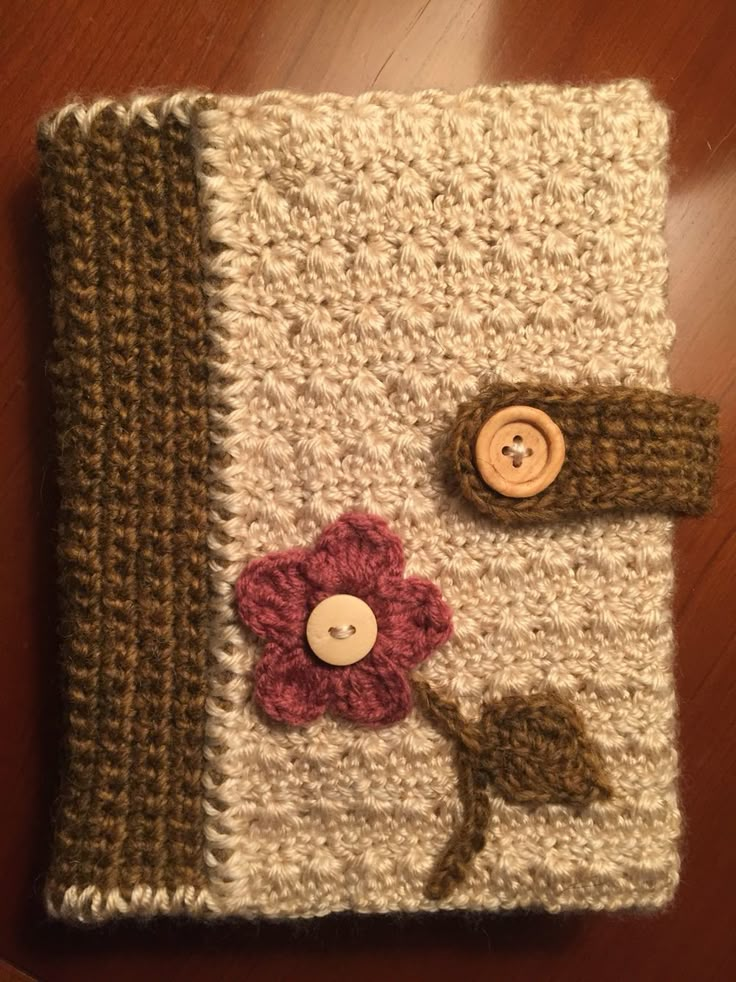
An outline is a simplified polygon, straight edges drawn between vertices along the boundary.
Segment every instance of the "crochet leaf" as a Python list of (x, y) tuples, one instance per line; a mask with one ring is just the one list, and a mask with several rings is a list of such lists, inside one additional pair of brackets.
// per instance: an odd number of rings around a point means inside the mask
[(462, 883), (476, 854), (484, 848), (491, 809), (490, 795), (494, 793), (513, 804), (533, 807), (544, 804), (560, 804), (577, 808), (609, 797), (611, 793), (599, 753), (587, 736), (583, 721), (573, 706), (553, 691), (524, 695), (513, 695), (485, 704), (479, 721), (464, 719), (455, 702), (437, 692), (422, 677), (414, 676), (414, 691), (417, 704), (435, 728), (454, 744), (461, 809), (460, 818), (425, 887), (426, 897), (441, 901)]
[(610, 797), (611, 790), (604, 777), (604, 768), (599, 753), (587, 737), (582, 720), (574, 707), (553, 691), (528, 695), (511, 695), (485, 705), (480, 727), (485, 751), (480, 767), (494, 791), (509, 803), (534, 806), (546, 804), (581, 806)]

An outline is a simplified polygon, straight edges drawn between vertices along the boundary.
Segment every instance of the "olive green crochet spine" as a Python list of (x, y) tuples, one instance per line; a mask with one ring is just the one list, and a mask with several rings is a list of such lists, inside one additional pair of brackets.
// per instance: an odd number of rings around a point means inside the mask
[(63, 906), (70, 891), (130, 902), (134, 888), (166, 898), (204, 886), (201, 797), (207, 634), (207, 342), (201, 283), (197, 194), (187, 113), (152, 104), (142, 113), (126, 113), (112, 104), (93, 114), (69, 114), (39, 128), (43, 198), (50, 243), (55, 339), (52, 369), (57, 417), (60, 491), (59, 544), (63, 658), (68, 702), (67, 759), (46, 899), (53, 910)]

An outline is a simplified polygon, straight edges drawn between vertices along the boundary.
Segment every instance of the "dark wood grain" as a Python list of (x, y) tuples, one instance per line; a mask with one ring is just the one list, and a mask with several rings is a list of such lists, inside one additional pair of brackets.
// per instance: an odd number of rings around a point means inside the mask
[[(736, 713), (736, 384), (736, 4), (731, 0), (498, 0), (362, 0), (239, 2), (139, 0), (4, 0), (0, 14), (0, 104), (3, 108), (0, 265), (4, 314), (0, 336), (0, 391), (3, 468), (0, 474), (2, 652), (0, 707), (3, 804), (0, 846), (0, 956), (45, 980), (216, 979), (448, 979), (645, 980), (728, 979), (736, 973), (734, 938)], [(367, 88), (457, 87), (501, 80), (595, 81), (630, 75), (646, 76), (675, 114), (668, 234), (671, 259), (671, 311), (680, 329), (671, 364), (675, 385), (721, 402), (723, 451), (717, 510), (706, 519), (683, 521), (678, 527), (677, 664), (683, 758), (682, 791), (687, 818), (682, 885), (673, 908), (655, 918), (530, 915), (394, 919), (334, 917), (304, 926), (125, 925), (85, 933), (44, 922), (38, 898), (55, 779), (58, 714), (52, 538), (55, 496), (44, 359), (49, 337), (43, 237), (39, 214), (34, 132), (35, 118), (73, 95), (122, 94), (137, 87), (198, 85), (212, 90), (250, 92), (271, 86), (354, 92)]]

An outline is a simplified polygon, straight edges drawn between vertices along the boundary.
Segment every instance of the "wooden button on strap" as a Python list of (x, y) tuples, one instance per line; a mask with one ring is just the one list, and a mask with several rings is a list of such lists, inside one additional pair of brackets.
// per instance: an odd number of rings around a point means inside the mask
[(460, 491), (478, 510), (500, 522), (546, 522), (610, 511), (703, 514), (710, 505), (718, 454), (717, 406), (694, 396), (623, 386), (596, 386), (566, 387), (497, 383), (482, 390), (473, 400), (461, 406), (449, 438), (448, 455)]
[(475, 441), (475, 459), (478, 470), (485, 483), (506, 497), (525, 498), (539, 493), (556, 478), (564, 462), (565, 452), (564, 438), (559, 428), (549, 416), (541, 410), (530, 406), (510, 406), (495, 412), (482, 426)]

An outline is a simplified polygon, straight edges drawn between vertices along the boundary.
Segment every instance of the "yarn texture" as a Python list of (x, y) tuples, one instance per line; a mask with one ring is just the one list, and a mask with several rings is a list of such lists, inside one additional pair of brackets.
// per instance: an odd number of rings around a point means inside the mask
[[(437, 587), (429, 581), (415, 577), (403, 579), (404, 559), (402, 543), (376, 515), (344, 515), (322, 532), (313, 550), (296, 549), (255, 560), (241, 574), (235, 587), (240, 617), (254, 632), (268, 642), (254, 672), (254, 697), (271, 718), (293, 725), (305, 725), (330, 710), (334, 715), (364, 726), (381, 726), (397, 722), (408, 714), (413, 703), (407, 672), (422, 663), (434, 649), (447, 641), (452, 632), (452, 616)], [(368, 603), (378, 622), (378, 639), (366, 659), (343, 667), (324, 665), (309, 651), (305, 636), (306, 616), (319, 602), (336, 593), (356, 596)]]
[[(251, 98), (225, 97), (200, 114), (198, 131), (209, 309), (218, 371), (211, 381), (217, 442), (225, 449), (212, 483), (214, 591), (218, 599), (212, 634), (206, 830), (212, 906), (220, 913), (277, 916), (321, 915), (336, 910), (378, 911), (539, 906), (552, 910), (664, 905), (677, 884), (679, 827), (672, 673), (670, 520), (638, 513), (516, 528), (490, 522), (447, 484), (444, 451), (459, 406), (474, 398), (490, 373), (505, 382), (575, 386), (592, 383), (666, 389), (666, 355), (674, 332), (665, 310), (666, 262), (663, 239), (667, 118), (639, 82), (594, 88), (515, 86), (407, 95), (371, 93), (356, 98), (269, 93)], [(474, 781), (458, 795), (457, 747), (419, 710), (392, 726), (360, 731), (327, 716), (285, 732), (262, 717), (252, 698), (262, 643), (241, 629), (231, 597), (245, 562), (286, 548), (307, 547), (346, 510), (381, 515), (404, 543), (407, 573), (435, 582), (453, 612), (454, 636), (415, 671), (468, 721), (478, 720), (485, 702), (551, 690), (571, 704), (594, 741), (611, 794), (581, 807), (511, 804), (496, 792), (472, 798), (488, 833), (446, 895), (427, 896), (427, 886), (462, 817)]]
[(419, 680), (416, 687), (418, 701), (428, 718), (456, 745), (458, 785), (464, 815), (424, 890), (430, 899), (443, 900), (464, 880), (473, 857), (484, 848), (491, 806), (488, 796), (490, 789), (512, 804), (537, 806), (547, 804), (586, 806), (595, 801), (608, 799), (612, 792), (604, 776), (604, 766), (599, 755), (585, 734), (585, 725), (573, 706), (554, 692), (507, 696), (484, 705), (478, 723), (464, 720), (454, 704), (435, 692), (425, 681)]
[[(717, 406), (696, 397), (633, 387), (588, 385), (580, 388), (502, 383), (488, 386), (460, 408), (448, 442), (448, 458), (461, 492), (479, 511), (500, 522), (550, 522), (610, 511), (667, 512), (700, 515), (709, 510), (718, 454)], [(524, 403), (547, 412), (563, 432), (567, 453), (562, 471), (549, 487), (528, 499), (512, 499), (497, 493), (483, 481), (474, 461), (475, 440), (483, 422), (501, 408)]]
[(60, 482), (59, 553), (63, 656), (67, 696), (67, 762), (47, 894), (50, 907), (73, 917), (81, 907), (104, 917), (138, 906), (165, 911), (196, 904), (205, 886), (201, 817), (208, 605), (207, 530), (209, 443), (207, 398), (208, 348), (202, 285), (194, 160), (190, 136), (191, 101), (147, 102), (144, 111), (124, 115), (109, 105), (94, 113), (63, 113), (39, 132), (45, 216), (49, 232), (56, 336), (51, 368), (55, 393)]
[[(57, 338), (53, 360), (61, 483), (60, 556), (68, 747), (47, 896), (50, 913), (76, 921), (180, 913), (198, 917), (301, 917), (351, 911), (658, 908), (668, 903), (677, 885), (679, 824), (673, 671), (671, 513), (705, 510), (717, 451), (714, 412), (706, 403), (668, 393), (666, 358), (675, 331), (666, 311), (666, 258), (662, 231), (666, 194), (667, 115), (640, 81), (589, 87), (515, 85), (407, 94), (202, 96), (195, 93), (68, 106), (41, 122), (39, 136)], [(511, 402), (539, 407), (559, 421), (568, 452), (557, 479), (535, 498), (508, 501), (477, 481), (471, 444), (488, 411)], [(321, 666), (305, 649), (305, 623), (319, 602), (341, 594), (375, 608), (376, 647), (352, 666)]]

